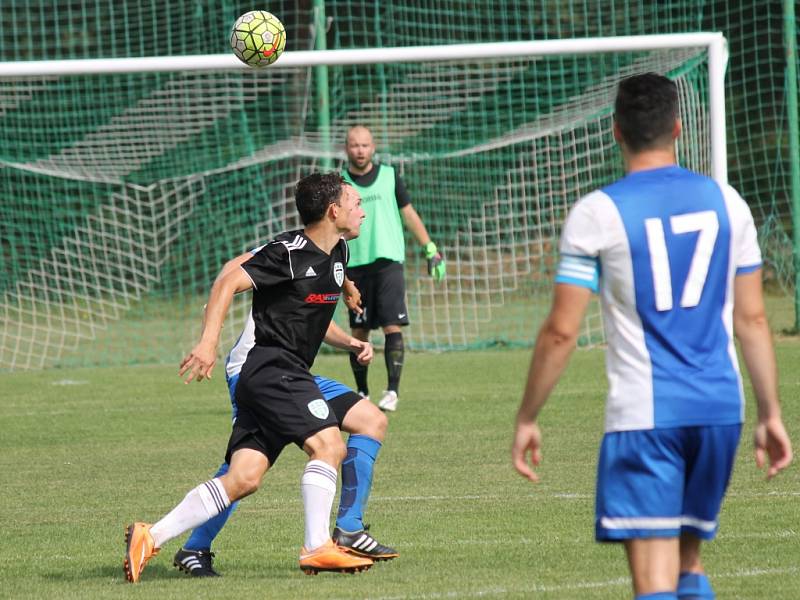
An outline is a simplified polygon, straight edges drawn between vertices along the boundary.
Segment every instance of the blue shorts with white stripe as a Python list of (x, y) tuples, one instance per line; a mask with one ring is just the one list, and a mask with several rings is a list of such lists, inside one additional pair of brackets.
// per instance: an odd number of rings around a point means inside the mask
[(596, 540), (601, 541), (620, 541), (633, 538), (676, 537), (685, 531), (705, 540), (714, 539), (718, 526), (717, 519), (733, 466), (742, 424), (718, 426), (704, 426), (613, 432), (606, 433), (600, 449), (596, 502)]

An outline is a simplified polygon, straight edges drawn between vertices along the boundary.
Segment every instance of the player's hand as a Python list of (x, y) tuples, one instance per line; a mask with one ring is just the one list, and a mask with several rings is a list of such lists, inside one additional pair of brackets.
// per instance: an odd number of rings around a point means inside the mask
[(349, 351), (355, 354), (360, 365), (368, 365), (372, 360), (374, 356), (374, 350), (370, 342), (362, 341), (355, 338), (351, 338)]
[(446, 265), (443, 256), (439, 251), (435, 243), (431, 241), (423, 247), (428, 266), (428, 274), (436, 281), (442, 281), (446, 275)]
[(187, 372), (188, 374), (183, 383), (187, 384), (194, 379), (201, 381), (205, 378), (211, 379), (211, 374), (216, 362), (216, 347), (212, 344), (205, 343), (201, 341), (194, 348), (180, 363), (179, 376), (183, 377)]
[(541, 433), (537, 423), (533, 422), (517, 423), (511, 451), (513, 465), (519, 474), (533, 482), (538, 482), (539, 478), (528, 463), (527, 456), (530, 452), (530, 461), (533, 466), (538, 466), (541, 461)]
[(790, 440), (781, 418), (772, 418), (758, 423), (754, 435), (755, 460), (758, 468), (763, 468), (768, 460), (767, 479), (770, 479), (789, 465), (792, 459), (792, 449)]
[(348, 309), (359, 315), (363, 314), (363, 309), (361, 306), (361, 293), (352, 281), (346, 278), (345, 277), (343, 289), (344, 302)]

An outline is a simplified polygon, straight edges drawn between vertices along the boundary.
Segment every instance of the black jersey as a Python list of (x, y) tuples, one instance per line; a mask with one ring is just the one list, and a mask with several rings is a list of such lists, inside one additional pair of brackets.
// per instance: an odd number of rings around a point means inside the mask
[(255, 345), (283, 349), (297, 359), (298, 365), (306, 369), (310, 368), (327, 331), (341, 293), (347, 261), (349, 256), (346, 242), (342, 239), (328, 255), (303, 234), (301, 229), (280, 234), (241, 266), (254, 283), (252, 312), (255, 328)]

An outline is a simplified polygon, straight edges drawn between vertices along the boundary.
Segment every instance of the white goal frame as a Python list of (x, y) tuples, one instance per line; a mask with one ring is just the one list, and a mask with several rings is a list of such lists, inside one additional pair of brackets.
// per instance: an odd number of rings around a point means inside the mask
[[(698, 32), (691, 33), (588, 38), (470, 44), (286, 52), (277, 63), (282, 67), (306, 67), (350, 65), (395, 62), (429, 62), (472, 59), (495, 59), (555, 55), (572, 55), (685, 48), (706, 48), (708, 53), (708, 67), (711, 176), (721, 184), (727, 184), (727, 165), (724, 81), (728, 58), (727, 41), (721, 32)], [(225, 54), (153, 57), (0, 62), (0, 79), (36, 76), (56, 76), (181, 71), (233, 70), (250, 68), (237, 59), (232, 52)]]

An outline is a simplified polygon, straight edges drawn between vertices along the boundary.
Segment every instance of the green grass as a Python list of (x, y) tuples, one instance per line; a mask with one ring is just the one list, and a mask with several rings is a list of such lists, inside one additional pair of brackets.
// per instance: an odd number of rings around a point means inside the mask
[[(377, 467), (368, 517), (377, 538), (398, 548), (402, 557), (359, 575), (306, 577), (296, 568), (303, 527), (298, 483), (305, 456), (293, 446), (287, 449), (256, 495), (245, 500), (215, 544), (221, 579), (193, 580), (172, 569), (172, 556), (181, 542), (174, 539), (148, 566), (139, 585), (126, 584), (122, 573), (123, 525), (133, 520), (155, 520), (172, 508), (188, 490), (211, 475), (221, 460), (229, 429), (229, 409), (221, 369), (211, 382), (181, 386), (175, 368), (153, 367), (60, 370), (0, 375), (0, 463), (3, 475), (0, 497), (0, 598), (374, 598), (471, 598), (616, 599), (630, 596), (622, 548), (593, 542), (593, 494), (596, 451), (602, 432), (604, 382), (602, 351), (579, 351), (543, 415), (544, 451), (540, 485), (529, 484), (514, 473), (508, 458), (513, 420), (530, 354), (528, 350), (410, 355), (407, 359), (399, 411), (390, 417), (390, 430)], [(796, 466), (768, 484), (753, 465), (748, 425), (722, 517), (719, 539), (706, 547), (705, 560), (719, 599), (793, 599), (800, 589), (800, 473)], [(800, 343), (784, 339), (778, 346), (786, 421), (797, 436)], [(345, 357), (321, 356), (315, 371), (351, 382)], [(371, 373), (373, 390), (382, 389), (384, 369), (380, 355)]]

